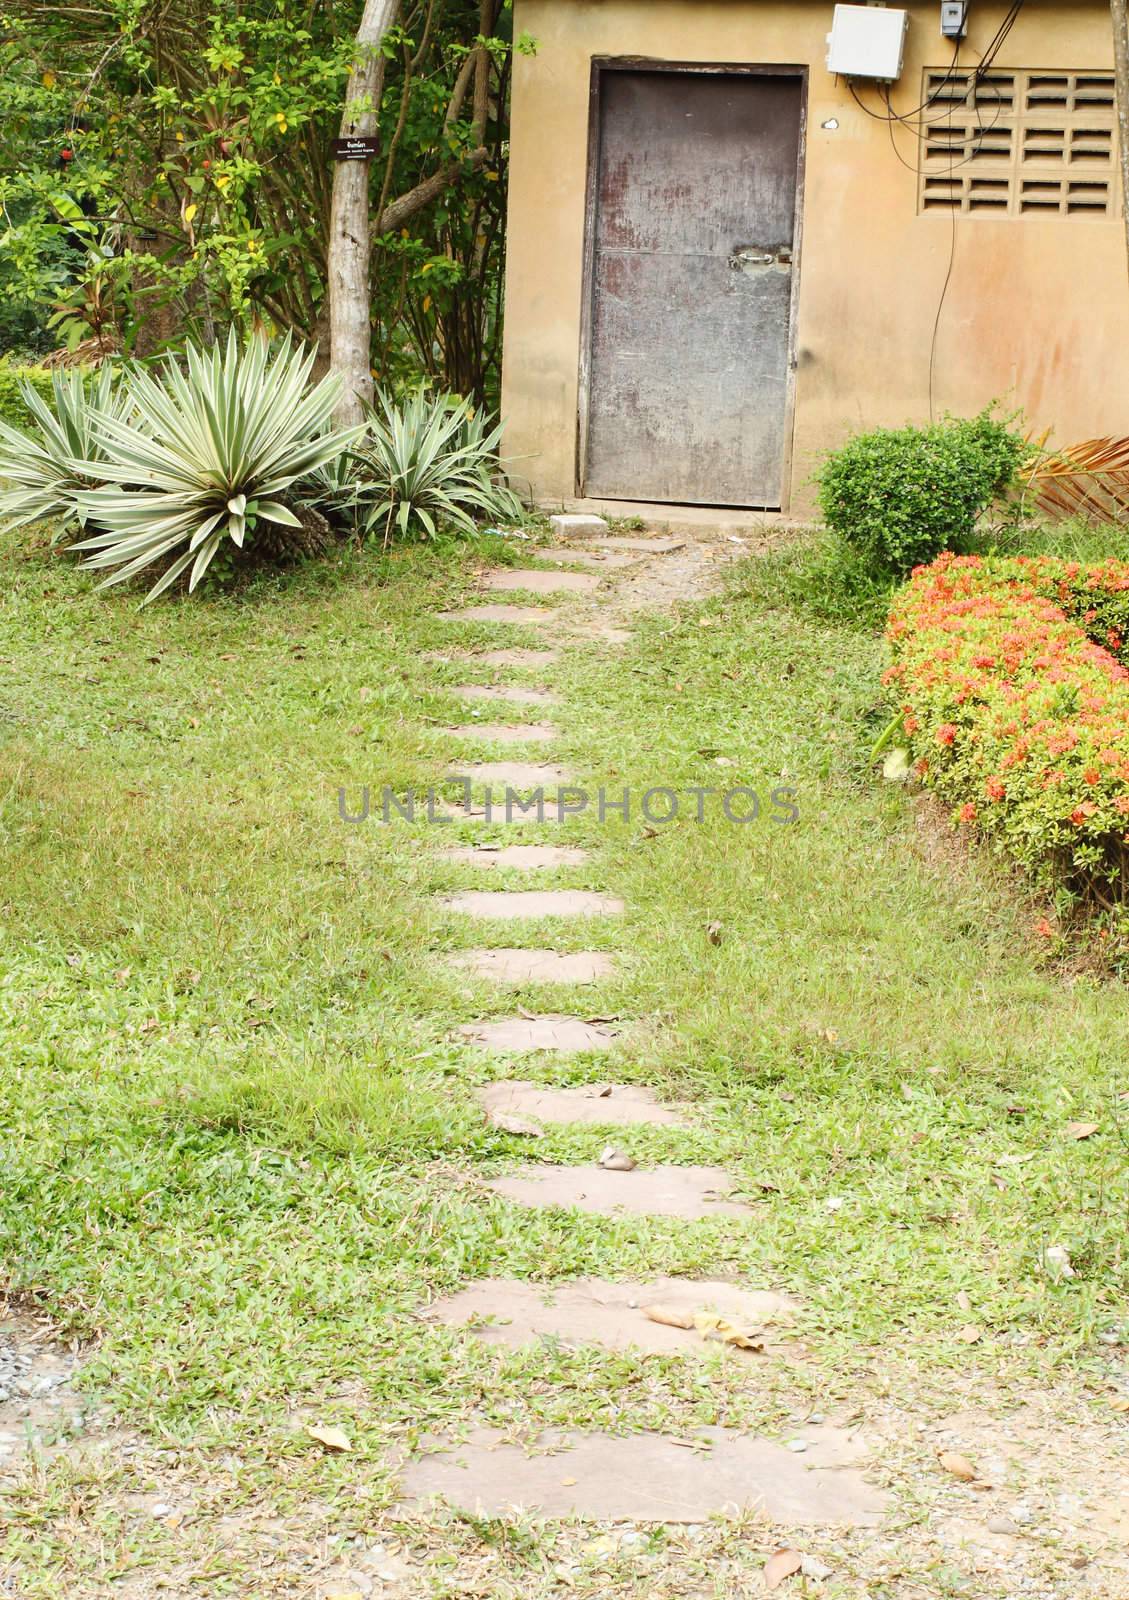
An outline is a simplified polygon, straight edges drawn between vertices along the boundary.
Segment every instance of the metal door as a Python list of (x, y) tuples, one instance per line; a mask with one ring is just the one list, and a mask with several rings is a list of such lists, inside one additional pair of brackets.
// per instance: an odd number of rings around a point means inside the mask
[(595, 497), (769, 508), (781, 506), (787, 438), (795, 236), (804, 80), (800, 73), (604, 69), (598, 72), (589, 208), (587, 357), (581, 380), (580, 493)]

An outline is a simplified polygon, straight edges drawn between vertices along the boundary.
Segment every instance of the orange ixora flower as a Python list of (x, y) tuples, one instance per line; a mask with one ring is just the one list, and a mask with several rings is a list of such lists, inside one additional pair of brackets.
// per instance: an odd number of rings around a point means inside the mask
[(1034, 926), (1034, 932), (1040, 937), (1047, 939), (1054, 938), (1054, 928), (1047, 918), (1044, 916), (1037, 920)]
[[(1091, 565), (1048, 557), (970, 559), (946, 554), (917, 570), (893, 599), (887, 634), (892, 664), (885, 677), (895, 689), (905, 733), (951, 753), (946, 760), (916, 760), (913, 770), (950, 806), (954, 822), (977, 825), (1049, 886), (1064, 867), (1097, 884), (1115, 885), (1120, 870), (1120, 839), (1110, 819), (1129, 821), (1129, 595), (1129, 563), (1111, 560)], [(1077, 830), (1072, 862), (1063, 840)], [(1056, 931), (1043, 919), (1048, 938)]]

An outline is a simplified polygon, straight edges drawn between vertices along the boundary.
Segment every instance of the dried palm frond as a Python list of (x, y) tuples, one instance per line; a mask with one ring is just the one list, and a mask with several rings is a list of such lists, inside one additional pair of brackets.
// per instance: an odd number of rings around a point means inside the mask
[(46, 369), (93, 366), (98, 366), (118, 353), (118, 348), (113, 338), (108, 332), (95, 334), (83, 340), (73, 348), (62, 347), (46, 355), (40, 364)]
[(1048, 515), (1080, 517), (1092, 521), (1129, 521), (1129, 437), (1110, 436), (1083, 441), (1037, 458), (1019, 473), (1019, 482), (1030, 493), (1038, 507)]

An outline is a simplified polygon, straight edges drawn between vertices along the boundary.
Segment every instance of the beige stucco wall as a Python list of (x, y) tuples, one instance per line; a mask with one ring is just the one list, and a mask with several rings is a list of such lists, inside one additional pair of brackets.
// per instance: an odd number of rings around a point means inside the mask
[[(952, 219), (948, 213), (917, 214), (917, 174), (897, 161), (886, 125), (868, 118), (824, 65), (832, 0), (516, 0), (515, 27), (536, 39), (536, 55), (516, 57), (514, 76), (503, 395), (506, 453), (543, 499), (575, 495), (575, 453), (591, 57), (647, 56), (676, 61), (808, 65), (809, 77), (791, 508), (801, 514), (812, 504), (811, 474), (824, 452), (856, 429), (927, 417), (930, 338), (950, 254)], [(954, 266), (939, 331), (934, 382), (935, 409), (970, 414), (995, 397), (1023, 407), (1033, 428), (1051, 427), (1059, 441), (1129, 431), (1129, 307), (1124, 238), (1119, 218), (957, 217)], [(1104, 6), (1042, 5), (1028, 1), (995, 63), (998, 68), (1110, 68), (1109, 10)], [(895, 111), (919, 105), (922, 68), (948, 64), (952, 46), (938, 35), (939, 3), (911, 6), (904, 72), (892, 95)], [(962, 63), (979, 59), (1006, 8), (976, 0)], [(916, 139), (899, 127), (894, 135), (903, 160), (916, 167)], [(877, 93), (870, 89), (865, 102), (879, 110)]]

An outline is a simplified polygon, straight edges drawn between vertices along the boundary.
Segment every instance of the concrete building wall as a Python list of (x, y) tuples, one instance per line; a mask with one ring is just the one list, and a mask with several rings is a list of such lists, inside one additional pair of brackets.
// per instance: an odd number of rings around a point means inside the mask
[[(807, 65), (809, 74), (791, 490), (786, 509), (802, 515), (812, 504), (811, 475), (824, 453), (858, 429), (927, 419), (932, 332), (952, 254), (952, 270), (938, 329), (933, 387), (935, 412), (973, 413), (993, 399), (1024, 408), (1029, 427), (1052, 428), (1059, 443), (1129, 430), (1129, 290), (1121, 216), (953, 216), (947, 211), (918, 213), (917, 138), (896, 125), (872, 120), (824, 66), (831, 0), (516, 0), (515, 28), (536, 40), (536, 55), (518, 55), (514, 71), (503, 393), (506, 456), (541, 498), (567, 500), (575, 495), (576, 430), (592, 57), (652, 57), (669, 61)], [(997, 69), (1106, 69), (1113, 64), (1106, 6), (1027, 2), (995, 63)], [(939, 36), (939, 4), (911, 5), (904, 71), (892, 94), (894, 110), (910, 113), (920, 104), (923, 68), (949, 65), (953, 46)], [(1004, 17), (1005, 6), (977, 2), (959, 62), (975, 65)], [(861, 95), (875, 112), (883, 108), (875, 89)]]

